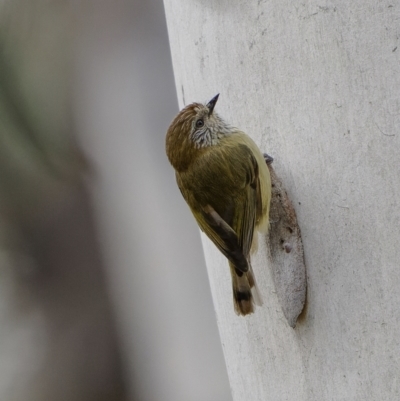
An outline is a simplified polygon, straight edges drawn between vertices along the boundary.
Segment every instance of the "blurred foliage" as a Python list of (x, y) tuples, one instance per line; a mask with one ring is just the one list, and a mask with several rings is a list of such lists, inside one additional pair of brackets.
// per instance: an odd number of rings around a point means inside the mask
[(73, 135), (73, 122), (70, 109), (72, 98), (71, 92), (74, 31), (69, 3), (60, 1), (20, 1), (4, 3), (0, 6), (0, 213), (2, 245), (14, 247), (13, 243), (29, 242), (33, 239), (41, 225), (49, 225), (65, 205), (74, 188), (80, 183), (81, 174), (86, 165), (85, 159), (76, 145)]
[(39, 7), (37, 2), (15, 2), (3, 10), (0, 26), (0, 191), (2, 212), (14, 212), (23, 215), (44, 205), (60, 191), (63, 185), (76, 181), (85, 163), (72, 138), (72, 123), (69, 110), (71, 73), (71, 26), (65, 23), (72, 21), (64, 14), (68, 9), (63, 2), (48, 2), (47, 8)]

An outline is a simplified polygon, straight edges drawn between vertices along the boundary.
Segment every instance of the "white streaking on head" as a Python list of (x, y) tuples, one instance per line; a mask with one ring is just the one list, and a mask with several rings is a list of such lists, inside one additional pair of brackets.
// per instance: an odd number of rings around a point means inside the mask
[[(196, 116), (193, 120), (191, 130), (190, 139), (194, 144), (196, 148), (212, 146), (216, 145), (220, 139), (237, 131), (237, 129), (226, 123), (218, 114), (214, 112), (209, 116), (209, 109), (205, 106), (201, 105), (195, 108)], [(197, 125), (200, 120), (204, 124), (200, 126)]]

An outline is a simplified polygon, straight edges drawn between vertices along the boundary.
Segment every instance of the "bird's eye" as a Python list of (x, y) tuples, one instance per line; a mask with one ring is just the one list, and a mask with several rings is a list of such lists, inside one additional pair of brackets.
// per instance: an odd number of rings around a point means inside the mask
[(197, 119), (195, 126), (196, 124), (196, 128), (200, 128), (204, 126), (204, 122), (203, 119), (199, 119), (198, 121)]

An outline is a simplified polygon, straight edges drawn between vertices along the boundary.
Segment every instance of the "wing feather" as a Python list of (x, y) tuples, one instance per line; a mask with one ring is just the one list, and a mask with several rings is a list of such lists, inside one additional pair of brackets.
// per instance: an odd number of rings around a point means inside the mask
[[(233, 144), (227, 153), (223, 148), (213, 149), (196, 164), (189, 173), (176, 173), (177, 183), (195, 218), (202, 231), (211, 239), (218, 248), (235, 266), (240, 272), (247, 272), (249, 268), (249, 257), (259, 206), (259, 178), (257, 161), (250, 149), (245, 144)], [(235, 164), (231, 161), (241, 161)]]

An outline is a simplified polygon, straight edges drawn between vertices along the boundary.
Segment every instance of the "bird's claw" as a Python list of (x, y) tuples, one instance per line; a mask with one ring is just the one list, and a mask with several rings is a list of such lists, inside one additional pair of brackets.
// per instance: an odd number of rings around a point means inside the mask
[(271, 156), (266, 153), (264, 153), (263, 156), (265, 161), (267, 165), (271, 164), (273, 161), (274, 160), (272, 156)]

